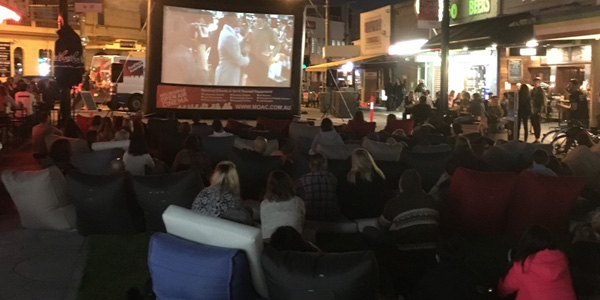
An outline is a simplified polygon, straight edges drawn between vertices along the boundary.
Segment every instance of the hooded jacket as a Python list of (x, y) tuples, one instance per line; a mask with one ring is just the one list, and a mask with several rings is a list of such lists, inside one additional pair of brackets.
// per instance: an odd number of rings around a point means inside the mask
[(550, 250), (546, 249), (527, 257), (524, 264), (520, 262), (514, 262), (506, 277), (499, 282), (498, 289), (499, 296), (504, 297), (511, 294), (516, 293), (516, 300), (533, 300), (537, 299), (552, 300), (577, 300), (572, 285), (571, 277), (566, 256), (560, 250)]

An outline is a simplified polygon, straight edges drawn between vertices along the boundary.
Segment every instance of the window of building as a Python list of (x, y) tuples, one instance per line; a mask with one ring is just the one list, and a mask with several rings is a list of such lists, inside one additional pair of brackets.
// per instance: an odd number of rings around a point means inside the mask
[(40, 49), (39, 51), (38, 66), (38, 71), (40, 76), (46, 76), (50, 75), (52, 67), (52, 50), (48, 49)]
[(98, 13), (97, 16), (97, 21), (98, 25), (105, 25), (104, 20), (104, 13)]
[(23, 49), (20, 47), (18, 47), (14, 49), (14, 70), (15, 68), (14, 74), (15, 76), (19, 75), (23, 76), (23, 67), (24, 69), (23, 61), (24, 63), (23, 54)]

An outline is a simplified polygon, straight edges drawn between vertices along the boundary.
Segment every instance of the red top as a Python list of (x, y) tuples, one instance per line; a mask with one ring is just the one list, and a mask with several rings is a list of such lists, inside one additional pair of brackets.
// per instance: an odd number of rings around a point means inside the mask
[(515, 262), (504, 279), (499, 282), (498, 291), (501, 297), (516, 293), (516, 300), (533, 300), (537, 299), (552, 300), (576, 300), (566, 256), (560, 250), (550, 250), (546, 249), (526, 258), (525, 263)]

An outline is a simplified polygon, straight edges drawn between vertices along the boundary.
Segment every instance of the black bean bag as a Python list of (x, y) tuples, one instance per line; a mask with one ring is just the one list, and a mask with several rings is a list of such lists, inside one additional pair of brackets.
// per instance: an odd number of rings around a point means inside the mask
[(156, 232), (165, 232), (165, 226), (162, 219), (162, 214), (166, 209), (171, 204), (190, 209), (195, 198), (202, 189), (203, 185), (201, 177), (197, 172), (190, 171), (176, 173), (163, 175), (141, 176), (134, 177), (133, 182), (135, 197), (143, 211), (147, 231)]
[(232, 160), (235, 164), (240, 178), (241, 192), (242, 199), (248, 199), (261, 200), (262, 192), (266, 187), (267, 180), (270, 173), (275, 170), (280, 170), (283, 166), (283, 162), (279, 156), (263, 156), (250, 150), (244, 150), (234, 149), (233, 151)]
[(123, 149), (116, 148), (114, 149), (110, 149), (98, 151), (94, 151), (86, 153), (77, 154), (72, 156), (72, 163), (80, 172), (88, 174), (97, 175), (108, 175), (111, 173), (110, 168), (110, 164), (114, 159), (122, 157), (124, 153)]
[(72, 171), (67, 174), (68, 193), (71, 200), (76, 206), (78, 232), (82, 235), (97, 234), (128, 234), (141, 232), (144, 228), (143, 219), (141, 212), (133, 200), (133, 196), (130, 188), (128, 175), (124, 173), (109, 175), (93, 175)]
[(230, 160), (231, 158), (233, 148), (235, 139), (235, 136), (231, 136), (227, 137), (205, 137), (201, 139), (202, 145), (207, 154), (209, 155), (211, 163), (215, 166), (221, 161)]
[(356, 252), (323, 254), (287, 251), (280, 252), (270, 247), (266, 247), (263, 252), (261, 260), (269, 293), (269, 299), (274, 300), (326, 299), (363, 300), (378, 299), (378, 269), (375, 255), (371, 252)]
[(428, 192), (433, 187), (440, 177), (445, 171), (446, 165), (451, 158), (453, 152), (425, 153), (418, 153), (407, 151), (405, 151), (401, 160), (404, 163), (405, 169), (416, 169), (420, 174), (424, 191)]

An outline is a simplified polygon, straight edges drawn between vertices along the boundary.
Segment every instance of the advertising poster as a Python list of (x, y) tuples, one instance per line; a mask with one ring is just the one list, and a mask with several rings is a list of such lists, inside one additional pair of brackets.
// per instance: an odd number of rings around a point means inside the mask
[(249, 89), (210, 87), (197, 87), (183, 86), (159, 85), (157, 88), (157, 100), (156, 107), (168, 109), (190, 109), (213, 110), (251, 110), (274, 111), (292, 111), (292, 91), (289, 89), (271, 89), (265, 88)]
[(8, 42), (0, 42), (0, 77), (10, 77), (11, 71), (11, 56), (10, 43)]
[(418, 28), (440, 28), (439, 15), (439, 0), (420, 0), (419, 3)]

